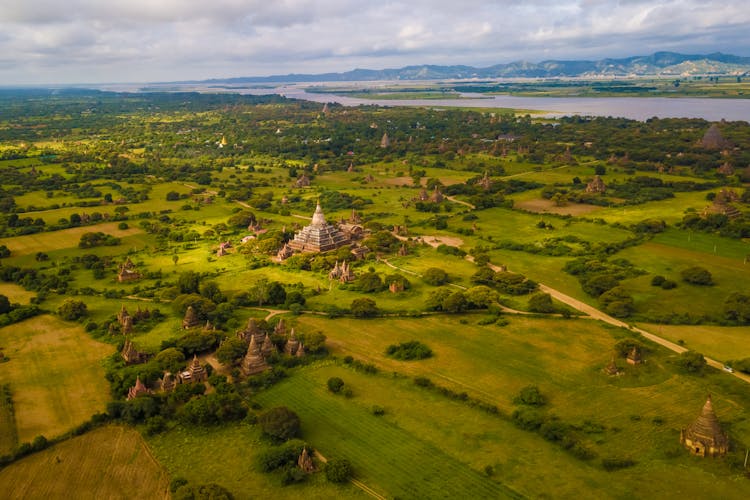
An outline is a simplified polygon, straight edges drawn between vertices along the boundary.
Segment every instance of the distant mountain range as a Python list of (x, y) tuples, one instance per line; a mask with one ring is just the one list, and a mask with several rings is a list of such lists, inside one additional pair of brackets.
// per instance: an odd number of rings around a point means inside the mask
[(537, 78), (572, 77), (672, 76), (717, 75), (750, 76), (750, 58), (720, 53), (704, 55), (690, 55), (671, 52), (658, 52), (648, 56), (636, 56), (619, 59), (604, 59), (596, 61), (576, 60), (550, 60), (537, 63), (521, 61), (481, 68), (460, 65), (450, 66), (429, 65), (407, 66), (402, 68), (377, 70), (359, 69), (341, 73), (275, 75), (264, 77), (246, 77), (204, 80), (200, 83), (222, 83), (231, 84), (285, 82), (375, 81), (392, 80), (410, 80), (483, 79), (524, 77)]

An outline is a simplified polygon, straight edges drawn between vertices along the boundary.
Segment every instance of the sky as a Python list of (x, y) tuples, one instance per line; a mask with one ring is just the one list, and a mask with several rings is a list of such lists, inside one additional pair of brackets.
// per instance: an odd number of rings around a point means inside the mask
[(537, 62), (547, 59), (596, 59), (650, 54), (659, 50), (703, 54), (717, 51), (750, 57), (750, 10), (746, 0), (486, 0), (21, 0), (0, 0), (0, 85), (168, 81), (297, 73), (343, 72), (357, 68), (380, 69), (425, 64), (462, 64), (481, 67), (521, 60)]

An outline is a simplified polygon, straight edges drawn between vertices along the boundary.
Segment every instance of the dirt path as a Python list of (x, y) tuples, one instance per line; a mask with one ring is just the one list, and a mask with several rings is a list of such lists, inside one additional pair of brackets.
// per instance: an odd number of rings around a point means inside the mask
[(468, 207), (472, 209), (476, 209), (476, 206), (467, 202), (459, 200), (452, 196), (445, 196), (445, 198), (455, 203), (461, 204)]

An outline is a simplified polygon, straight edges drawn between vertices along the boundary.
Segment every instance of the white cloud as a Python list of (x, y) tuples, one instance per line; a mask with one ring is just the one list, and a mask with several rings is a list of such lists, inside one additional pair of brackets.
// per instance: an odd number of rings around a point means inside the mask
[(4, 0), (0, 13), (0, 83), (170, 80), (299, 72), (345, 71), (357, 67), (381, 68), (423, 63), (485, 65), (524, 59), (620, 57), (669, 50), (688, 52), (724, 52), (750, 55), (750, 41), (744, 33), (750, 28), (750, 12), (744, 0), (708, 1), (688, 0), (533, 0), (522, 2), (507, 0), (426, 0), (375, 2), (360, 0), (66, 0)]

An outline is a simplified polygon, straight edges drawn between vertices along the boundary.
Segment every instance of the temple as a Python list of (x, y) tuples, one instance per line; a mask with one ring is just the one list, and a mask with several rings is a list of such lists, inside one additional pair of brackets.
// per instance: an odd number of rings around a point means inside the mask
[(320, 252), (325, 252), (339, 248), (349, 243), (349, 238), (340, 230), (326, 221), (320, 203), (318, 203), (312, 218), (312, 223), (296, 233), (294, 239), (288, 243), (289, 248), (295, 252), (307, 252), (311, 253)]
[(148, 394), (151, 392), (141, 381), (138, 375), (135, 385), (129, 388), (127, 398), (127, 400), (132, 400), (139, 396), (144, 394)]
[(185, 315), (183, 319), (182, 324), (183, 329), (189, 329), (200, 325), (201, 321), (192, 306), (188, 306)]
[(250, 336), (250, 343), (246, 354), (241, 364), (241, 370), (244, 375), (248, 376), (260, 373), (270, 368), (270, 367), (266, 362), (261, 352), (261, 347), (255, 340), (255, 336)]
[(709, 395), (698, 418), (686, 429), (681, 430), (680, 437), (680, 443), (687, 447), (694, 455), (703, 456), (723, 456), (728, 452), (729, 446), (729, 440), (727, 434), (722, 431), (713, 409), (711, 396)]
[(188, 369), (179, 374), (179, 378), (181, 383), (189, 383), (200, 382), (204, 381), (209, 377), (205, 369), (200, 363), (200, 362), (195, 354), (194, 358), (188, 368)]

